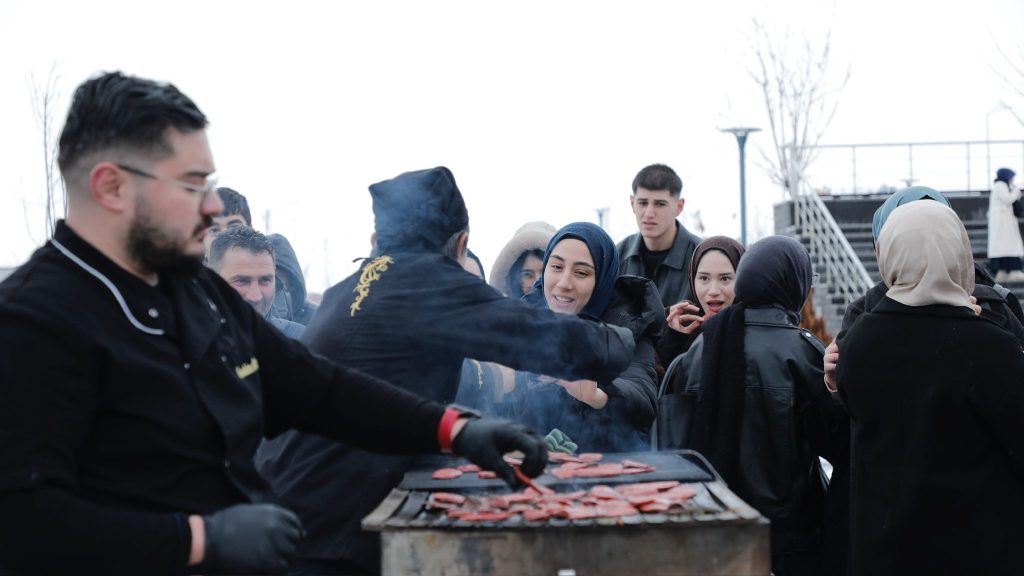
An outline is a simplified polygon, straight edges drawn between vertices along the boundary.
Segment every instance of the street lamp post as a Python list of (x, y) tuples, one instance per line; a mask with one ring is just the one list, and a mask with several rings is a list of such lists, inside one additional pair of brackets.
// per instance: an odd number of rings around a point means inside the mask
[(736, 138), (739, 149), (740, 175), (740, 202), (741, 224), (741, 237), (740, 241), (743, 246), (747, 246), (746, 234), (747, 230), (746, 217), (745, 182), (745, 143), (749, 134), (760, 131), (760, 128), (748, 127), (733, 127), (722, 129), (720, 131), (733, 134)]

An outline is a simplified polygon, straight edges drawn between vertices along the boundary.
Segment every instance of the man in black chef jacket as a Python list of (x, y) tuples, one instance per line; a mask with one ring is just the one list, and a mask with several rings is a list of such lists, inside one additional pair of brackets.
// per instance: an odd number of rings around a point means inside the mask
[(525, 472), (539, 475), (546, 459), (539, 436), (515, 424), (472, 419), (358, 371), (329, 363), (273, 329), (216, 274), (201, 266), (204, 233), (223, 206), (215, 190), (214, 165), (205, 132), (207, 120), (194, 103), (173, 86), (111, 72), (86, 81), (76, 91), (59, 143), (59, 164), (68, 189), (68, 213), (51, 240), (0, 285), (0, 572), (86, 574), (265, 573), (283, 571), (303, 531), (293, 512), (265, 502), (267, 485), (254, 468), (253, 455), (260, 438), (297, 428), (372, 450), (406, 453), (452, 449), (508, 477), (512, 471), (500, 460), (503, 451), (526, 450)]
[[(608, 383), (626, 368), (633, 356), (634, 336), (629, 330), (526, 306), (503, 295), (460, 265), (467, 251), (469, 218), (465, 203), (451, 172), (444, 167), (406, 173), (370, 187), (375, 218), (376, 256), (365, 261), (358, 272), (329, 289), (302, 339), (312, 350), (338, 362), (398, 384), (435, 401), (449, 403), (455, 398), (465, 357), (572, 380), (586, 378)], [(299, 514), (309, 534), (298, 549), (296, 564), (312, 574), (363, 574), (376, 572), (380, 556), (379, 535), (360, 530), (360, 520), (397, 485), (412, 463), (412, 457), (375, 454), (332, 443), (314, 435), (289, 433), (271, 442), (260, 455), (261, 468), (281, 503)]]

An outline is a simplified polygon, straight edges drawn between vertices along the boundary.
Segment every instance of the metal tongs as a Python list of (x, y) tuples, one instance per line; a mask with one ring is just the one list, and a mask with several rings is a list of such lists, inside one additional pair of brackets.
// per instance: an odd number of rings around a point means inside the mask
[(521, 470), (519, 466), (512, 466), (513, 469), (517, 478), (525, 484), (540, 494), (552, 494), (556, 492), (552, 489), (536, 483), (524, 473)]

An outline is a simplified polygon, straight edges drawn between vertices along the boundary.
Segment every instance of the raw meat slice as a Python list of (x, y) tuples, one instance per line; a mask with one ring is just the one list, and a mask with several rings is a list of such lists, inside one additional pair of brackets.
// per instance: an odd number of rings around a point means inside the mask
[(442, 492), (436, 492), (431, 494), (431, 499), (433, 502), (437, 502), (461, 505), (466, 502), (466, 497), (458, 494)]
[(638, 495), (655, 494), (659, 492), (673, 488), (679, 485), (679, 481), (660, 481), (629, 484), (618, 486), (617, 489), (624, 494), (629, 495)]
[(597, 462), (603, 459), (603, 454), (597, 453), (581, 453), (578, 457), (579, 461), (591, 463)]
[(595, 510), (598, 517), (608, 517), (629, 516), (638, 514), (639, 512), (636, 508), (627, 502), (623, 501), (607, 500), (598, 505)]
[(630, 475), (635, 474), (639, 474), (653, 472), (656, 470), (653, 468), (624, 468), (621, 474), (628, 474)]
[(457, 469), (453, 468), (444, 468), (435, 471), (432, 475), (432, 479), (454, 479), (458, 478), (462, 476), (463, 472)]
[(559, 479), (564, 480), (574, 477), (576, 474), (577, 470), (564, 468), (565, 467), (559, 467), (552, 470), (551, 473), (554, 476)]
[(463, 472), (478, 472), (481, 470), (479, 466), (475, 464), (465, 464), (457, 466), (457, 469)]
[(530, 510), (522, 511), (522, 516), (525, 521), (538, 521), (547, 519), (551, 517), (551, 514), (548, 510), (532, 509)]
[(641, 507), (647, 504), (658, 502), (662, 502), (666, 504), (666, 506), (670, 503), (668, 499), (659, 497), (652, 494), (650, 495), (632, 495), (627, 497), (628, 502), (635, 506), (639, 506)]
[(562, 452), (549, 452), (549, 461), (554, 462), (566, 462), (581, 463), (584, 462), (574, 455)]
[(667, 511), (672, 506), (668, 503), (663, 501), (652, 501), (639, 505), (639, 511), (646, 513), (662, 513)]
[(573, 470), (583, 468), (590, 466), (593, 463), (581, 462), (574, 462), (570, 461), (562, 464), (559, 468)]
[(623, 499), (623, 495), (611, 487), (603, 485), (598, 485), (591, 488), (589, 494), (593, 497), (606, 500), (619, 500)]
[(469, 522), (476, 522), (499, 521), (507, 519), (514, 515), (515, 513), (508, 511), (486, 511), (484, 512), (476, 512), (463, 515), (460, 519)]
[(541, 497), (541, 501), (570, 501), (575, 500), (586, 495), (586, 492), (582, 490), (565, 493), (556, 493), (546, 494)]
[(654, 469), (654, 466), (639, 462), (626, 459), (621, 462), (624, 468), (645, 468)]
[(482, 470), (477, 473), (479, 479), (493, 479), (497, 478), (497, 474), (492, 471)]
[(690, 499), (696, 495), (696, 491), (688, 486), (683, 485), (679, 485), (667, 491), (660, 493), (659, 496), (672, 500), (683, 501)]
[(621, 464), (603, 464), (586, 468), (582, 468), (574, 471), (575, 477), (585, 478), (618, 476), (623, 473), (623, 468)]

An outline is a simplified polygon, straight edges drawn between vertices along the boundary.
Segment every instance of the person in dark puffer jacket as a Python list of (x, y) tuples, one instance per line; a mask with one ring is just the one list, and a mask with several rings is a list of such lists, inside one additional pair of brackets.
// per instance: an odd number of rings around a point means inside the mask
[[(540, 277), (524, 299), (531, 306), (564, 314), (573, 314), (628, 328), (634, 335), (636, 346), (631, 365), (611, 381), (599, 382), (589, 380), (569, 381), (522, 373), (517, 374), (516, 389), (505, 399), (509, 407), (505, 415), (528, 423), (544, 434), (557, 427), (584, 451), (634, 451), (650, 449), (649, 430), (656, 414), (656, 375), (654, 367), (654, 343), (665, 324), (660, 294), (652, 281), (636, 276), (619, 276), (616, 249), (610, 237), (597, 225), (590, 223), (572, 223), (560, 229), (548, 244)], [(538, 345), (544, 345), (541, 334)]]

